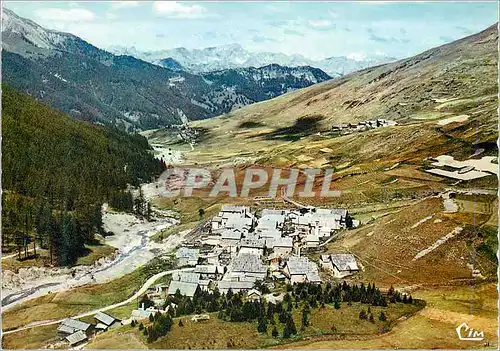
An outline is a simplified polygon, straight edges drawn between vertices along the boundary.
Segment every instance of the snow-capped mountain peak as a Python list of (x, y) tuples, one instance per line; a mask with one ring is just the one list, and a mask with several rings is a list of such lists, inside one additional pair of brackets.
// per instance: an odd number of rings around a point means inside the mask
[(115, 47), (110, 49), (112, 52), (122, 54), (129, 54), (155, 64), (161, 65), (164, 60), (168, 58), (180, 64), (184, 69), (193, 73), (204, 73), (228, 69), (238, 68), (261, 67), (271, 64), (276, 64), (289, 67), (309, 66), (319, 68), (332, 76), (338, 76), (374, 65), (395, 60), (395, 58), (385, 57), (379, 55), (375, 57), (348, 57), (344, 56), (332, 57), (321, 60), (313, 60), (305, 57), (299, 54), (293, 54), (289, 55), (281, 53), (265, 52), (250, 52), (246, 50), (239, 44), (228, 44), (219, 46), (203, 48), (204, 49), (189, 49), (182, 47), (165, 50), (145, 52), (140, 52), (133, 48), (123, 48)]
[(34, 22), (30, 20), (20, 17), (13, 12), (6, 8), (2, 8), (2, 33), (5, 38), (14, 35), (20, 36), (30, 44), (42, 49), (53, 49), (58, 47), (63, 44), (70, 34), (67, 34), (45, 29)]

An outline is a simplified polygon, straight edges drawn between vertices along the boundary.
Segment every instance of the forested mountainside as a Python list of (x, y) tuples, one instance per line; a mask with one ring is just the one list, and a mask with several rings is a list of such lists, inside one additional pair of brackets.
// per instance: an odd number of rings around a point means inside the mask
[(85, 243), (93, 241), (95, 233), (102, 232), (101, 206), (104, 201), (124, 202), (121, 199), (128, 199), (122, 207), (132, 209), (131, 196), (125, 190), (128, 184), (137, 185), (164, 171), (164, 164), (153, 157), (147, 139), (137, 134), (131, 135), (117, 129), (111, 129), (73, 120), (66, 115), (10, 87), (2, 86), (2, 162), (3, 174), (2, 221), (3, 245), (22, 247), (32, 243), (51, 250), (53, 263), (63, 265), (71, 263), (83, 251)]
[[(20, 17), (8, 9), (4, 9), (2, 31), (2, 79), (11, 86), (26, 92), (77, 119), (114, 125), (130, 131), (156, 128), (180, 123), (186, 120), (198, 120), (216, 116), (257, 101), (238, 88), (237, 83), (229, 80), (212, 82), (199, 75), (189, 73), (175, 69), (164, 68), (130, 56), (118, 56), (100, 49), (73, 35), (46, 29), (29, 20)], [(309, 72), (316, 69), (303, 67), (301, 77), (281, 70), (285, 75), (280, 81), (283, 85), (282, 92), (315, 84), (308, 78), (312, 75), (317, 75), (319, 81), (332, 78), (320, 70), (322, 76)], [(258, 90), (258, 96), (267, 99), (275, 96), (275, 89), (271, 91), (266, 86), (255, 84), (253, 88)]]
[(243, 68), (229, 69), (203, 74), (203, 77), (209, 81), (228, 88), (233, 87), (254, 102), (262, 101), (285, 94), (290, 91), (302, 88), (331, 79), (329, 75), (319, 69), (307, 66), (299, 67), (284, 67), (274, 63), (269, 65), (257, 68), (252, 67), (248, 68)]

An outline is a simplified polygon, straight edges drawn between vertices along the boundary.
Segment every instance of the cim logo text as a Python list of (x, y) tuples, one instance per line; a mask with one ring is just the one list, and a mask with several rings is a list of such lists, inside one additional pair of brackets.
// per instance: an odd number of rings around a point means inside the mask
[(482, 341), (484, 338), (484, 332), (482, 331), (477, 331), (469, 327), (466, 322), (464, 322), (457, 327), (456, 330), (460, 340), (467, 341)]

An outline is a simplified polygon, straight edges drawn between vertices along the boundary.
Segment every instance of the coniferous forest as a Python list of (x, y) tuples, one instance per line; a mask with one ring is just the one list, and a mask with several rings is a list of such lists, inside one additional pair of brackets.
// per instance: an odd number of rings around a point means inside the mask
[[(52, 265), (67, 265), (73, 263), (84, 251), (84, 244), (93, 242), (95, 233), (102, 232), (101, 206), (106, 201), (119, 204), (132, 197), (126, 189), (128, 184), (136, 186), (143, 182), (149, 181), (164, 170), (165, 165), (153, 157), (147, 140), (139, 134), (128, 134), (115, 128), (73, 120), (63, 113), (53, 109), (18, 91), (3, 85), (2, 106), (2, 164), (3, 168), (2, 183), (2, 228), (4, 248), (17, 250), (20, 256), (30, 248), (40, 247), (49, 250)], [(128, 209), (129, 200), (122, 204), (123, 209)]]

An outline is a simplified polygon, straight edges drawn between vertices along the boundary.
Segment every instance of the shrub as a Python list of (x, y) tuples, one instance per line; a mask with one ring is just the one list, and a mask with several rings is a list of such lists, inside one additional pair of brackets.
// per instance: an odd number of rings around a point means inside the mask
[(382, 311), (381, 311), (379, 316), (379, 320), (382, 321), (386, 321), (387, 319), (387, 318), (384, 312)]
[(276, 327), (277, 326), (274, 326), (272, 332), (272, 336), (275, 338), (277, 338), (279, 335), (278, 331)]

